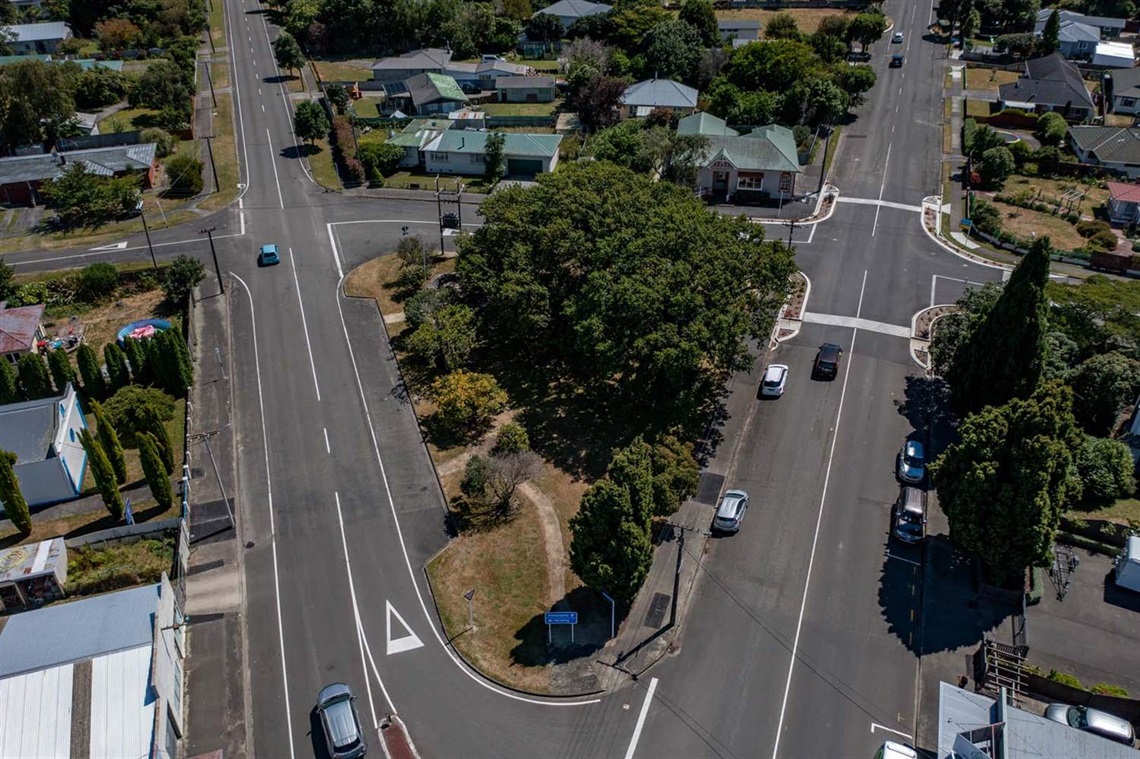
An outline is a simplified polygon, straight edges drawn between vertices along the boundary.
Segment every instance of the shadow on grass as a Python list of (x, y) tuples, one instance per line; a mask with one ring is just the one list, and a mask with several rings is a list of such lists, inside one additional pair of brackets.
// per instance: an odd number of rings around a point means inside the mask
[[(580, 587), (569, 593), (549, 610), (554, 611), (577, 611), (579, 623), (573, 627), (573, 641), (569, 625), (559, 625), (549, 629), (545, 622), (545, 609), (534, 615), (514, 636), (519, 642), (511, 651), (511, 659), (520, 666), (541, 666), (549, 664), (562, 664), (589, 656), (604, 647), (609, 638), (611, 630), (611, 607), (601, 594), (588, 588)], [(613, 623), (620, 626), (626, 613), (621, 612)]]

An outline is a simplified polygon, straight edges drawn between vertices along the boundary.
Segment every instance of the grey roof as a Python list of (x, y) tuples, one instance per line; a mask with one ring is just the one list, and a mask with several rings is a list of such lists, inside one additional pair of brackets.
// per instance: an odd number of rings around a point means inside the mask
[(612, 10), (612, 6), (606, 4), (589, 2), (588, 0), (557, 0), (559, 1), (537, 11), (535, 15), (544, 14), (567, 18), (581, 18), (606, 13)]
[(394, 56), (379, 59), (372, 64), (371, 69), (377, 70), (432, 69), (441, 69), (450, 62), (452, 55), (448, 50), (432, 48), (425, 48)]
[(738, 169), (749, 171), (773, 171), (802, 173), (791, 129), (776, 125), (769, 125), (742, 136), (707, 136), (708, 144), (703, 160), (706, 165), (718, 160), (728, 160)]
[(4, 27), (15, 36), (15, 42), (27, 42), (61, 40), (70, 37), (70, 31), (66, 23), (61, 21), (28, 24), (20, 24)]
[(482, 61), (477, 64), (475, 70), (476, 74), (483, 74), (489, 72), (499, 72), (505, 74), (516, 76), (525, 76), (529, 68), (525, 65), (502, 60), (491, 60), (489, 61)]
[(1097, 27), (1079, 22), (1071, 21), (1061, 24), (1059, 31), (1058, 38), (1060, 42), (1078, 43), (1081, 42), (1096, 42), (1100, 41), (1100, 31)]
[[(1058, 19), (1062, 24), (1068, 21), (1074, 21), (1098, 27), (1123, 30), (1126, 25), (1125, 19), (1107, 17), (1089, 16), (1072, 11), (1061, 9), (1058, 13)], [(1045, 8), (1038, 11), (1037, 16), (1037, 32), (1041, 31), (1054, 9), (1050, 8)]]
[(706, 112), (697, 112), (682, 118), (678, 121), (676, 130), (679, 135), (699, 134), (709, 136), (738, 136), (738, 132), (730, 128), (724, 120)]
[(535, 76), (533, 77), (501, 77), (496, 80), (496, 89), (518, 89), (541, 88), (554, 88), (554, 78), (550, 76)]
[(107, 654), (151, 644), (153, 640), (153, 621), (160, 595), (160, 583), (106, 594), (71, 602), (57, 604), (11, 616), (0, 633), (0, 678), (80, 661)]
[(145, 171), (154, 163), (156, 155), (156, 143), (128, 145), (5, 158), (0, 159), (0, 184), (50, 180), (62, 175), (71, 164), (83, 163), (89, 172), (102, 176), (109, 176), (126, 171)]
[(751, 29), (760, 30), (763, 26), (759, 20), (749, 19), (718, 19), (718, 29), (722, 31), (730, 30), (745, 29)]
[(1140, 752), (1125, 746), (1002, 703), (986, 696), (961, 689), (944, 682), (940, 684), (938, 721), (939, 727), (937, 759), (947, 759), (964, 755), (953, 751), (959, 734), (990, 727), (994, 735), (998, 735), (1005, 749), (1002, 755), (1005, 759), (1039, 759), (1043, 757), (1080, 757), (1084, 759), (1140, 759)]
[(1047, 56), (1025, 62), (1026, 72), (1018, 80), (999, 86), (999, 96), (1002, 101), (1037, 103), (1058, 107), (1069, 105), (1092, 109), (1094, 104), (1077, 67), (1055, 52)]
[(1117, 163), (1140, 164), (1140, 128), (1124, 128), (1100, 126), (1075, 126), (1068, 129), (1072, 140), (1084, 152), (1091, 152), (1099, 163)]
[(1112, 82), (1112, 90), (1114, 97), (1120, 96), (1127, 97), (1140, 97), (1140, 68), (1133, 68), (1119, 69), (1109, 72), (1109, 76)]
[[(557, 154), (563, 135), (518, 133), (502, 133), (504, 137), (503, 154), (508, 157), (551, 157)], [(485, 145), (489, 133), (485, 131), (465, 130), (452, 130), (443, 133), (422, 149), (431, 152), (452, 152), (468, 154), (481, 154), (485, 152)]]
[(56, 404), (63, 396), (29, 401), (0, 406), (0, 450), (9, 451), (17, 455), (17, 465), (37, 462), (45, 459), (55, 438), (58, 416), (55, 409)]
[(413, 104), (417, 106), (442, 100), (467, 102), (468, 98), (462, 91), (453, 77), (429, 72), (410, 77), (406, 82)]
[(630, 107), (643, 106), (652, 107), (695, 108), (698, 96), (698, 90), (668, 79), (659, 79), (655, 78), (636, 83), (627, 88), (620, 99), (622, 103)]

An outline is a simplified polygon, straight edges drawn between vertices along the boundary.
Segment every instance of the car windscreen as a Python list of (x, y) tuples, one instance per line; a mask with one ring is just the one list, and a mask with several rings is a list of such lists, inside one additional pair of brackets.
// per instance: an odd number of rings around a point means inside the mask
[(924, 457), (920, 455), (916, 455), (912, 453), (908, 453), (904, 455), (904, 460), (908, 467), (915, 468), (922, 468), (924, 465)]

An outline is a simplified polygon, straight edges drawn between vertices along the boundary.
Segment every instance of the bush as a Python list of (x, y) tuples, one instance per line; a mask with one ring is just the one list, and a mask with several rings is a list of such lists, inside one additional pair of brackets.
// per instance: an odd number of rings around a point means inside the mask
[(331, 136), (333, 141), (334, 157), (340, 165), (343, 173), (343, 179), (348, 183), (363, 183), (367, 177), (364, 167), (357, 156), (353, 125), (350, 119), (344, 116), (334, 116), (332, 122), (332, 129)]
[(1089, 238), (1101, 232), (1111, 232), (1111, 227), (1107, 222), (1100, 220), (1080, 220), (1075, 223), (1076, 230), (1082, 237)]
[(479, 431), (485, 427), (491, 416), (503, 410), (507, 402), (507, 396), (492, 375), (458, 370), (435, 380), (432, 384), (430, 393), (437, 406), (436, 416), (438, 421), (454, 432), (468, 432)]
[(399, 163), (405, 156), (404, 148), (386, 143), (367, 143), (360, 147), (358, 157), (369, 181), (379, 181), (395, 172), (398, 168)]
[(1115, 250), (1119, 243), (1119, 239), (1112, 231), (1098, 231), (1089, 241), (1087, 247), (1091, 250), (1099, 250), (1107, 252)]
[(118, 270), (114, 265), (106, 262), (99, 262), (88, 265), (78, 273), (78, 295), (84, 300), (90, 303), (97, 303), (113, 295), (117, 287), (118, 281)]
[(483, 458), (477, 455), (468, 459), (460, 486), (461, 492), (468, 497), (474, 499), (479, 499), (484, 496), (488, 479), (488, 462)]
[(162, 422), (170, 422), (174, 416), (174, 399), (159, 389), (132, 385), (128, 385), (120, 389), (102, 405), (108, 419), (118, 434), (122, 445), (126, 447), (137, 447), (136, 433), (141, 429), (146, 429), (146, 414), (155, 413)]
[(173, 192), (185, 195), (196, 195), (204, 189), (204, 181), (203, 176), (204, 164), (192, 155), (186, 154), (182, 154), (172, 157), (164, 166)]
[(1127, 698), (1129, 694), (1127, 690), (1121, 687), (1101, 682), (1093, 686), (1091, 690), (1094, 694)]
[(173, 151), (178, 142), (177, 138), (168, 132), (158, 127), (153, 127), (142, 130), (140, 137), (143, 143), (156, 143), (156, 157), (164, 158), (170, 155)]
[(1083, 498), (1085, 502), (1095, 503), (1104, 503), (1130, 495), (1135, 491), (1134, 465), (1128, 445), (1121, 441), (1087, 436), (1076, 458), (1076, 465), (1083, 488)]
[(511, 422), (502, 426), (498, 432), (492, 454), (501, 455), (521, 453), (530, 449), (529, 439), (526, 430), (518, 423)]
[(1084, 690), (1084, 686), (1080, 683), (1079, 679), (1072, 675), (1054, 670), (1050, 670), (1047, 678), (1055, 682), (1075, 688)]
[(414, 265), (406, 265), (402, 267), (394, 284), (396, 290), (405, 295), (415, 293), (420, 290), (430, 277), (431, 269), (418, 264)]
[(199, 260), (182, 254), (178, 256), (163, 272), (161, 285), (167, 300), (172, 304), (179, 305), (187, 301), (193, 289), (201, 282), (205, 275), (205, 268)]

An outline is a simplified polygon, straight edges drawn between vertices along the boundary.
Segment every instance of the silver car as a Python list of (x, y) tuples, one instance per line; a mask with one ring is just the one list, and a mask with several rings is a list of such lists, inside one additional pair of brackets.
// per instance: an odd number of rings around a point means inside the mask
[(740, 525), (748, 506), (748, 494), (741, 490), (729, 490), (723, 495), (713, 521), (713, 529), (721, 531), (734, 533), (740, 530)]
[(1093, 708), (1056, 703), (1048, 706), (1043, 715), (1048, 719), (1132, 747), (1136, 738), (1133, 727), (1128, 721), (1114, 715)]
[(908, 439), (905, 443), (898, 456), (898, 478), (905, 482), (919, 484), (925, 479), (925, 463), (924, 448), (920, 442)]
[(341, 683), (335, 683), (322, 689), (318, 696), (317, 709), (325, 737), (328, 754), (333, 759), (359, 759), (367, 754), (367, 745), (355, 704), (355, 698), (348, 685)]

